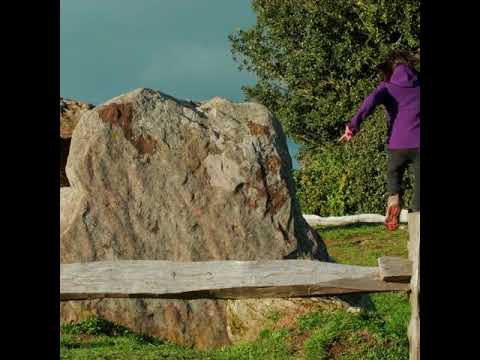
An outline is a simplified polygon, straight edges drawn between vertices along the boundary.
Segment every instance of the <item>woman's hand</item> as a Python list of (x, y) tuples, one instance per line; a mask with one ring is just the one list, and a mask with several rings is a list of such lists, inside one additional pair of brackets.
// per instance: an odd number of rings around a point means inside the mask
[(346, 141), (350, 141), (353, 136), (353, 132), (347, 125), (344, 133), (339, 139), (338, 141), (340, 142), (344, 140)]

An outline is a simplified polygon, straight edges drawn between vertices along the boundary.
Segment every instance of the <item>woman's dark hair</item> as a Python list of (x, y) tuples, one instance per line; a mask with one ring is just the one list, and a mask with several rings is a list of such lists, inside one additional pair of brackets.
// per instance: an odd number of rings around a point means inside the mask
[(408, 51), (404, 50), (394, 50), (389, 54), (384, 62), (380, 64), (376, 67), (383, 75), (384, 81), (389, 81), (392, 74), (396, 66), (400, 64), (404, 64), (412, 68), (419, 63), (419, 51), (417, 55), (414, 55)]

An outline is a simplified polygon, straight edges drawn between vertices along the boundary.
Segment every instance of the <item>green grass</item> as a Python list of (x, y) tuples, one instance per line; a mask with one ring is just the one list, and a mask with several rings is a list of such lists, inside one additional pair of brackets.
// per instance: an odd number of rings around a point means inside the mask
[[(175, 359), (188, 360), (192, 359), (219, 360), (254, 360), (258, 359), (275, 360), (291, 359), (287, 338), (288, 334), (287, 330), (269, 331), (263, 331), (255, 342), (244, 343), (212, 351), (198, 351), (160, 341), (161, 340), (138, 336), (127, 331), (122, 335), (110, 336), (100, 332), (93, 334), (86, 334), (79, 332), (76, 326), (83, 327), (83, 322), (69, 327), (75, 329), (74, 333), (62, 329), (60, 349), (61, 349), (61, 359), (109, 359), (113, 360), (134, 359)], [(91, 318), (87, 322), (94, 322), (99, 320)]]
[(395, 256), (408, 257), (407, 249), (408, 233), (406, 226), (402, 225), (397, 231), (388, 231), (381, 225), (361, 224), (363, 225), (351, 225), (340, 227), (332, 227), (319, 230), (325, 242), (330, 255), (334, 260), (341, 263), (368, 266), (376, 266), (378, 258), (382, 256)]
[[(244, 360), (268, 359), (275, 360), (300, 359), (311, 360), (332, 359), (339, 360), (408, 359), (407, 325), (410, 317), (410, 309), (407, 295), (399, 293), (370, 295), (371, 307), (359, 313), (351, 313), (341, 310), (306, 313), (298, 317), (296, 326), (292, 328), (265, 328), (256, 340), (210, 351), (198, 351), (175, 345), (150, 337), (136, 335), (126, 329), (100, 319), (90, 319), (81, 323), (63, 325), (61, 329), (61, 359), (172, 359)], [(352, 225), (343, 227), (319, 229), (331, 256), (339, 263), (373, 266), (377, 266), (377, 258), (384, 255), (407, 257), (407, 228), (388, 233), (381, 225)], [(272, 314), (272, 324), (278, 319), (278, 314)]]

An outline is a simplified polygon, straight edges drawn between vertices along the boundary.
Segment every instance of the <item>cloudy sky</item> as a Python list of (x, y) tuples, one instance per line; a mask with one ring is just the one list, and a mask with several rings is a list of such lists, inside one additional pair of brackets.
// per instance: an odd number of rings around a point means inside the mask
[[(251, 27), (255, 22), (255, 15), (251, 8), (250, 0), (103, 0), (60, 0), (61, 17), (60, 21), (60, 84), (61, 96), (97, 104), (121, 94), (140, 87), (153, 88), (183, 99), (202, 100), (220, 96), (236, 101), (244, 101), (241, 85), (255, 84), (255, 75), (238, 71), (238, 65), (233, 61), (227, 36), (237, 29)], [(297, 147), (289, 141), (290, 154), (294, 157)], [(293, 159), (296, 168), (298, 163)]]

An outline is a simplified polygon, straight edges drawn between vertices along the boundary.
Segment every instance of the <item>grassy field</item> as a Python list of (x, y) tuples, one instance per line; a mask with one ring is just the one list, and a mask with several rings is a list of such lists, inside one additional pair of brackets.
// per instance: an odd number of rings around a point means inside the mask
[[(298, 317), (295, 326), (287, 328), (266, 327), (256, 340), (212, 351), (197, 351), (166, 343), (158, 339), (135, 335), (127, 330), (100, 319), (91, 319), (79, 324), (65, 325), (61, 328), (60, 349), (62, 359), (166, 359), (251, 360), (270, 359), (274, 360), (293, 359), (317, 360), (321, 359), (350, 360), (387, 359), (397, 360), (408, 359), (408, 350), (407, 327), (410, 316), (409, 302), (406, 294), (370, 294), (370, 306), (359, 313), (353, 313), (342, 310), (309, 313)], [(376, 266), (377, 258), (383, 255), (407, 257), (407, 243), (408, 235), (406, 227), (393, 232), (388, 232), (380, 225), (353, 225), (349, 226), (324, 229), (319, 229), (331, 256), (339, 263)]]

